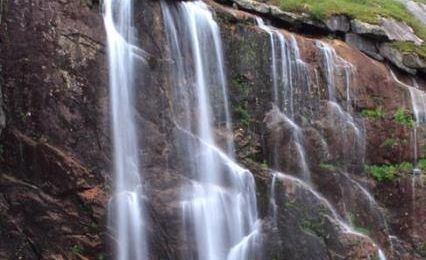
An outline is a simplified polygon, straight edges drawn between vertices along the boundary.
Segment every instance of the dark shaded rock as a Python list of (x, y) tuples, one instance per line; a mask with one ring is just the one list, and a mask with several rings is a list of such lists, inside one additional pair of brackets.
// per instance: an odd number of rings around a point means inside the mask
[(373, 58), (377, 60), (383, 60), (383, 58), (380, 54), (375, 42), (369, 39), (353, 33), (347, 33), (345, 36), (345, 42), (352, 46), (356, 48)]

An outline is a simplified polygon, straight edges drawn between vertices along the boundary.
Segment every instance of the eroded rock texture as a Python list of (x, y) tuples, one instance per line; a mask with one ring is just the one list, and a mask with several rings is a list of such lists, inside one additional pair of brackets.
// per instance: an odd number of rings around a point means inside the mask
[[(414, 78), (388, 64), (374, 60), (340, 40), (318, 39), (304, 36), (299, 26), (297, 34), (279, 28), (286, 39), (294, 38), (307, 69), (294, 78), (294, 120), (300, 127), (311, 187), (289, 177), (277, 178), (274, 196), (277, 204), (276, 223), (270, 213), (272, 170), (299, 177), (300, 155), (295, 144), (292, 128), (285, 119), (271, 122), (272, 100), (271, 50), (269, 35), (257, 26), (254, 15), (209, 1), (221, 28), (226, 69), (235, 126), (234, 130), (238, 162), (251, 170), (256, 179), (258, 207), (262, 223), (263, 248), (258, 258), (271, 259), (366, 259), (377, 256), (377, 246), (381, 247), (390, 259), (420, 259), (425, 256), (426, 238), (426, 191), (418, 180), (413, 187), (411, 174), (399, 174), (395, 181), (377, 182), (364, 172), (364, 164), (393, 164), (414, 160), (413, 146), (417, 144), (417, 158), (425, 158), (423, 131), (420, 126), (415, 143), (412, 128), (394, 120), (394, 113), (401, 108), (412, 114), (410, 94), (406, 86), (396, 81), (390, 70), (407, 85), (415, 78), (420, 89), (426, 89), (424, 74)], [(111, 143), (109, 123), (108, 81), (104, 31), (100, 5), (97, 1), (10, 1), (2, 1), (0, 59), (3, 97), (6, 125), (1, 133), (0, 186), (0, 259), (97, 259), (110, 258), (113, 241), (107, 228), (107, 208), (111, 185)], [(193, 250), (193, 241), (182, 241), (180, 195), (189, 183), (185, 162), (180, 159), (177, 137), (186, 134), (174, 125), (173, 117), (179, 115), (173, 110), (170, 71), (173, 62), (164, 30), (160, 3), (156, 1), (137, 1), (135, 19), (140, 46), (146, 51), (146, 61), (138, 64), (136, 99), (142, 169), (149, 213), (148, 226), (151, 259), (179, 259), (181, 253)], [(342, 113), (330, 104), (324, 60), (318, 40), (335, 49), (336, 55), (352, 66), (349, 87), (344, 69), (335, 70), (336, 102), (350, 114), (361, 133), (347, 125)], [(340, 220), (351, 223), (372, 239), (367, 239), (343, 231)], [(362, 111), (381, 108), (385, 115), (378, 117), (362, 117)], [(367, 189), (374, 195), (375, 201), (367, 195)], [(334, 214), (325, 199), (337, 210)], [(216, 138), (221, 138), (219, 126)]]

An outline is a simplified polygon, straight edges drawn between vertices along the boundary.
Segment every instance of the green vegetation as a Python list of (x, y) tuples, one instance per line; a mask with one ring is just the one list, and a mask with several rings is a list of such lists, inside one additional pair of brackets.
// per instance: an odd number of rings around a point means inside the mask
[[(343, 15), (373, 24), (377, 24), (379, 21), (379, 16), (390, 18), (394, 18), (395, 20), (402, 21), (406, 23), (413, 28), (417, 36), (426, 41), (426, 26), (425, 26), (407, 10), (402, 2), (397, 0), (273, 0), (272, 2), (276, 5), (280, 6), (280, 8), (287, 11), (309, 13), (314, 19), (323, 20), (332, 15)], [(394, 43), (394, 47), (404, 52), (414, 52), (426, 58), (426, 45), (424, 42), (421, 46), (417, 46), (412, 43), (399, 42)], [(426, 2), (423, 0), (417, 0), (420, 2)]]
[(382, 107), (377, 107), (379, 108), (369, 109), (364, 109), (361, 111), (361, 115), (364, 117), (373, 118), (383, 118), (385, 115), (384, 111)]
[(382, 166), (376, 165), (368, 165), (370, 166), (366, 166), (366, 169), (367, 173), (374, 177), (377, 181), (381, 182), (382, 181), (393, 181), (396, 177), (397, 173), (397, 169), (395, 166), (391, 165), (380, 165)]
[(404, 53), (415, 53), (417, 54), (421, 57), (426, 58), (426, 44), (418, 45), (413, 44), (415, 43), (409, 42), (395, 42), (390, 45), (393, 47)]
[(385, 139), (383, 143), (380, 145), (383, 147), (393, 147), (397, 145), (399, 144), (397, 143), (399, 143), (397, 139), (393, 138), (389, 138)]
[(248, 112), (243, 106), (239, 105), (240, 106), (237, 106), (235, 110), (239, 114), (240, 120), (241, 123), (247, 127), (249, 127), (253, 120)]
[(406, 162), (402, 162), (401, 164), (393, 165), (388, 164), (380, 165), (366, 165), (365, 168), (366, 172), (376, 179), (376, 180), (380, 182), (383, 181), (392, 181), (396, 179), (399, 173), (400, 174), (410, 174), (414, 168), (412, 163)]
[(426, 171), (426, 159), (420, 159), (417, 164), (417, 168), (421, 169), (422, 171)]
[(313, 220), (307, 219), (309, 220), (304, 220), (301, 224), (301, 228), (307, 231), (320, 237), (324, 237), (326, 232), (324, 226), (324, 221), (322, 218), (320, 223), (318, 220)]
[(394, 120), (399, 123), (411, 128), (412, 127), (413, 127), (415, 122), (413, 118), (410, 114), (408, 114), (404, 108), (398, 108), (394, 115)]
[(369, 233), (371, 232), (367, 229), (362, 227), (356, 227), (358, 226), (354, 227), (354, 229), (355, 231), (365, 235), (367, 236), (371, 235)]
[(322, 163), (319, 165), (320, 169), (328, 171), (336, 171), (336, 166), (332, 164), (326, 163)]

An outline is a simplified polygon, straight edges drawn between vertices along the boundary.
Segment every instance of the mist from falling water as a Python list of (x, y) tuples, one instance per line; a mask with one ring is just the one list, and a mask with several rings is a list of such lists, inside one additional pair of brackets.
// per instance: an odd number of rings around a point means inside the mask
[(133, 24), (133, 0), (104, 0), (104, 22), (107, 34), (109, 66), (110, 99), (111, 103), (113, 145), (114, 151), (114, 191), (109, 207), (109, 212), (111, 227), (116, 239), (116, 258), (120, 260), (138, 260), (147, 259), (147, 252), (146, 235), (144, 231), (145, 218), (144, 213), (142, 182), (140, 174), (136, 131), (134, 109), (134, 71), (136, 59), (143, 59), (143, 52), (134, 45), (135, 38)]
[[(183, 240), (195, 242), (195, 252), (184, 252), (182, 258), (187, 259), (218, 260), (246, 260), (254, 254), (254, 244), (258, 234), (257, 213), (254, 178), (251, 173), (234, 162), (234, 154), (232, 134), (232, 123), (229, 111), (228, 96), (226, 85), (219, 28), (206, 4), (200, 1), (190, 2), (168, 3), (164, 1), (161, 5), (167, 38), (170, 46), (171, 76), (174, 91), (172, 103), (176, 128), (182, 135), (177, 138), (181, 148), (181, 155), (190, 172), (191, 184), (182, 191), (182, 196)], [(219, 149), (215, 139), (214, 126), (225, 126), (223, 130), (226, 134), (226, 151)]]

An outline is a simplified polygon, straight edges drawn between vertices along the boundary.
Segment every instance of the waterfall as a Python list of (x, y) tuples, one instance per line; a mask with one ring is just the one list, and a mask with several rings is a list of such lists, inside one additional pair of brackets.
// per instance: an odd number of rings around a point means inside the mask
[[(297, 153), (299, 168), (301, 172), (296, 174), (301, 176), (305, 181), (310, 182), (310, 170), (306, 158), (303, 142), (303, 134), (300, 127), (295, 122), (295, 95), (296, 87), (300, 89), (305, 88), (309, 88), (309, 75), (307, 65), (301, 60), (298, 44), (293, 34), (288, 41), (283, 33), (273, 27), (266, 25), (260, 17), (256, 17), (257, 24), (259, 28), (268, 33), (270, 41), (271, 57), (271, 73), (273, 93), (272, 101), (274, 105), (270, 115), (277, 119), (287, 123), (292, 129), (292, 139)], [(278, 166), (277, 160), (274, 156), (273, 161), (273, 168)], [(276, 154), (279, 147), (274, 148)]]
[[(325, 43), (320, 41), (316, 41), (316, 44), (322, 54), (323, 72), (327, 87), (328, 93), (328, 103), (329, 115), (333, 117), (334, 124), (336, 124), (336, 129), (340, 129), (337, 135), (339, 135), (346, 147), (352, 147), (352, 149), (345, 149), (341, 151), (344, 161), (343, 166), (347, 167), (352, 163), (363, 166), (364, 161), (365, 141), (363, 126), (357, 123), (351, 113), (351, 85), (354, 66), (350, 63), (339, 56), (337, 54), (334, 48)], [(336, 91), (340, 91), (345, 98), (344, 101), (346, 104), (346, 110), (343, 109), (339, 102)], [(344, 79), (341, 83), (335, 75), (341, 75), (344, 74)], [(344, 86), (344, 89), (339, 89), (339, 86)]]
[[(169, 42), (171, 83), (173, 84), (173, 93), (172, 104), (175, 123), (178, 134), (177, 141), (182, 160), (189, 170), (187, 175), (191, 180), (190, 187), (185, 187), (182, 192), (183, 241), (195, 244), (195, 249), (183, 253), (182, 259), (223, 260), (243, 260), (254, 254), (253, 248), (258, 233), (256, 199), (254, 178), (251, 173), (234, 162), (234, 154), (232, 132), (232, 124), (229, 109), (219, 28), (206, 4), (198, 2), (161, 3), (167, 38)], [(220, 131), (226, 140), (225, 144), (220, 147), (216, 139)]]
[(132, 18), (133, 6), (133, 0), (104, 0), (104, 22), (107, 34), (109, 69), (110, 93), (112, 121), (114, 172), (114, 190), (109, 208), (110, 222), (117, 242), (116, 251), (116, 258), (120, 260), (130, 259), (135, 260), (147, 259), (146, 235), (144, 231), (144, 213), (142, 183), (139, 166), (138, 151), (133, 99), (134, 93), (134, 68), (136, 59), (143, 59), (143, 52), (134, 45), (135, 38)]

